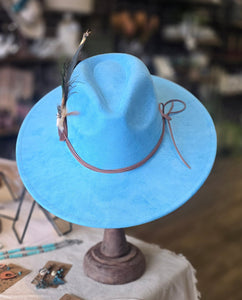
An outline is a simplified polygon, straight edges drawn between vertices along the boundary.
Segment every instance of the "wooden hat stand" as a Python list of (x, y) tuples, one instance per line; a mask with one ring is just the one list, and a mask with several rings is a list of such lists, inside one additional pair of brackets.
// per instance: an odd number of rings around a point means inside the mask
[(145, 270), (145, 259), (143, 254), (137, 247), (126, 241), (124, 229), (105, 229), (104, 234), (103, 241), (89, 249), (84, 258), (83, 267), (86, 275), (96, 281), (106, 284), (122, 284), (131, 282), (141, 277)]

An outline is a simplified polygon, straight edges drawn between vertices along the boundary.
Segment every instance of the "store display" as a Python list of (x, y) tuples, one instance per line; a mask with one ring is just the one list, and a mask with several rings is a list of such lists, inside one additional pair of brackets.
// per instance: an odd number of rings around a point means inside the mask
[(175, 80), (176, 74), (174, 67), (172, 66), (172, 62), (170, 58), (168, 56), (156, 55), (155, 55), (153, 59), (155, 69), (157, 76), (172, 80)]
[[(105, 52), (123, 52), (132, 54), (142, 59), (152, 73), (180, 83), (195, 94), (199, 96), (202, 101), (213, 102), (209, 107), (217, 110), (220, 104), (212, 99), (230, 95), (236, 98), (241, 92), (234, 80), (239, 82), (240, 78), (236, 74), (240, 74), (242, 41), (241, 36), (240, 12), (241, 2), (233, 0), (226, 3), (220, 0), (212, 1), (163, 1), (159, 4), (155, 1), (139, 3), (135, 1), (132, 3), (106, 0), (94, 5), (94, 1), (85, 1), (73, 0), (63, 3), (66, 1), (46, 0), (41, 2), (34, 0), (8, 0), (3, 2), (2, 7), (7, 7), (8, 12), (20, 17), (27, 23), (31, 23), (35, 18), (38, 23), (40, 16), (47, 29), (40, 38), (35, 38), (28, 35), (19, 33), (20, 26), (11, 16), (11, 20), (7, 17), (2, 18), (0, 38), (0, 58), (3, 62), (2, 69), (9, 66), (27, 69), (35, 69), (35, 77), (43, 77), (43, 82), (35, 81), (33, 85), (34, 93), (26, 103), (23, 99), (17, 99), (17, 114), (18, 124), (15, 128), (15, 119), (10, 108), (2, 108), (0, 112), (0, 128), (10, 127), (9, 131), (4, 130), (3, 134), (13, 134), (31, 106), (41, 97), (59, 83), (57, 79), (58, 60), (62, 60), (64, 56), (71, 56), (77, 42), (77, 32), (88, 24), (95, 24), (94, 30), (99, 35), (96, 41), (92, 40), (87, 49), (88, 53), (98, 53), (98, 48)], [(215, 73), (211, 70), (218, 67), (222, 69), (221, 74)], [(222, 82), (228, 87), (228, 92), (220, 87)], [(238, 110), (234, 110), (230, 107), (232, 116), (232, 110), (238, 120)], [(29, 29), (38, 31), (32, 23)], [(68, 45), (67, 49), (61, 48), (64, 44)], [(224, 119), (227, 111), (222, 111)], [(74, 33), (68, 35), (68, 31)], [(199, 56), (195, 52), (199, 52)]]
[(61, 50), (59, 53), (60, 44), (59, 40), (55, 37), (53, 38), (49, 38), (45, 37), (47, 38), (37, 40), (30, 46), (29, 50), (31, 54), (38, 58), (45, 59), (52, 58), (56, 55), (59, 56), (63, 55), (62, 54)]
[(72, 12), (84, 14), (90, 14), (94, 12), (94, 4), (95, 4), (94, 0), (67, 0), (69, 1), (61, 0), (44, 0), (45, 7), (47, 10), (51, 10), (63, 12)]
[(35, 285), (37, 289), (53, 288), (57, 288), (58, 286), (66, 283), (64, 279), (67, 274), (73, 265), (54, 261), (48, 261), (44, 266), (44, 267), (40, 269), (38, 274), (37, 275), (32, 281), (31, 283)]
[[(175, 150), (171, 139), (164, 139), (154, 156), (160, 162), (156, 164), (154, 159), (150, 160), (132, 172), (125, 172), (112, 176), (112, 183), (106, 174), (93, 172), (74, 159), (73, 155), (66, 146), (66, 142), (58, 142), (58, 132), (52, 119), (57, 113), (56, 107), (61, 104), (61, 88), (55, 89), (44, 97), (31, 111), (23, 123), (19, 134), (17, 148), (17, 164), (24, 183), (36, 200), (45, 207), (50, 207), (48, 194), (51, 193), (51, 210), (56, 215), (78, 224), (108, 228), (117, 228), (141, 224), (164, 215), (181, 205), (187, 200), (187, 195), (194, 194), (206, 178), (211, 168), (216, 152), (216, 136), (214, 126), (209, 115), (194, 96), (177, 85), (166, 80), (151, 76), (147, 69), (141, 61), (131, 55), (121, 54), (105, 54), (89, 58), (80, 63), (72, 75), (73, 85), (66, 109), (62, 106), (64, 113), (58, 118), (62, 121), (68, 118), (68, 137), (79, 156), (90, 165), (106, 170), (127, 168), (141, 161), (149, 155), (158, 142), (162, 132), (162, 120), (157, 102), (162, 100), (163, 104), (170, 99), (179, 99), (186, 103), (186, 110), (172, 117), (172, 127), (176, 128), (175, 137), (179, 151), (191, 167), (191, 171), (183, 164)], [(156, 125), (144, 138), (142, 145), (146, 145), (145, 150), (134, 143), (134, 149), (126, 149), (129, 143), (122, 144), (123, 139), (129, 141), (134, 134), (131, 130), (121, 140), (122, 130), (118, 131), (117, 138), (110, 138), (107, 132), (111, 135), (116, 126), (109, 125), (105, 134), (100, 130), (95, 138), (89, 140), (90, 131), (98, 129), (101, 123), (98, 117), (91, 121), (92, 128), (89, 123), (95, 106), (104, 98), (98, 99), (101, 94), (110, 102), (111, 111), (121, 109), (111, 100), (117, 97), (125, 97), (129, 91), (132, 96), (125, 99), (132, 112), (132, 122), (140, 122), (141, 114), (148, 119), (145, 101), (151, 101), (147, 94), (148, 90), (152, 96), (156, 120), (152, 120)], [(132, 69), (130, 81), (136, 83), (125, 88), (126, 94), (122, 93), (124, 87), (122, 79), (124, 69), (132, 65)], [(137, 203), (135, 194), (128, 192), (133, 190), (133, 184), (137, 185), (144, 180), (143, 175), (148, 180), (145, 185), (139, 186), (141, 197)], [(162, 193), (156, 193), (159, 188), (155, 183), (154, 176), (158, 178), (166, 178), (166, 184), (161, 187)], [(167, 112), (184, 110), (182, 103), (174, 103), (175, 107), (170, 106)], [(102, 88), (102, 93), (89, 97), (92, 84), (95, 91)], [(116, 197), (112, 192), (119, 186), (119, 182), (125, 182), (125, 189), (119, 188)], [(95, 79), (82, 69), (91, 70), (95, 65)], [(63, 174), (63, 165), (74, 173), (71, 177), (69, 172)], [(76, 122), (81, 122), (82, 129), (76, 130)], [(138, 105), (130, 99), (138, 99), (143, 102)], [(110, 80), (115, 89), (107, 90)], [(177, 182), (176, 189), (171, 189), (170, 184)], [(48, 180), (46, 174), (54, 176), (54, 180)], [(192, 112), (197, 102), (196, 117)], [(147, 95), (147, 98), (135, 96), (137, 92), (141, 95)], [(44, 168), (56, 169), (54, 174)], [(115, 77), (110, 76), (115, 65)], [(147, 205), (149, 209), (149, 216), (143, 206)], [(147, 198), (153, 198), (152, 204), (147, 202)], [(77, 111), (78, 115), (65, 115)], [(199, 166), (204, 159), (202, 171)], [(43, 169), (43, 160), (48, 162)], [(90, 186), (95, 181), (95, 190)], [(186, 184), (182, 181), (186, 173)], [(165, 131), (165, 137), (168, 133), (169, 126)], [(151, 132), (155, 133), (156, 137), (150, 136)], [(88, 147), (88, 151), (84, 151), (83, 146)], [(168, 197), (177, 201), (167, 201)], [(78, 213), (82, 204), (82, 214)], [(77, 138), (76, 133), (84, 136)], [(93, 144), (96, 138), (98, 146)], [(126, 197), (128, 193), (133, 201)], [(94, 105), (87, 105), (91, 100)], [(108, 197), (109, 206), (105, 205)], [(83, 143), (75, 142), (75, 138)], [(198, 135), (203, 131), (202, 138)], [(84, 108), (86, 112), (84, 118), (83, 114)], [(31, 147), (27, 146), (31, 140)], [(150, 174), (150, 181), (146, 174)], [(32, 133), (39, 131), (38, 135)], [(138, 107), (137, 117), (135, 113)], [(122, 155), (128, 151), (128, 155)], [(129, 179), (126, 183), (126, 175)], [(36, 153), (32, 156), (32, 151)]]
[[(170, 213), (187, 201), (200, 187), (210, 172), (216, 152), (216, 134), (210, 116), (198, 100), (186, 90), (191, 91), (206, 107), (214, 119), (218, 130), (220, 153), (240, 153), (241, 119), (238, 100), (241, 93), (241, 51), (242, 47), (240, 14), (241, 2), (236, 0), (228, 1), (215, 0), (197, 1), (149, 1), (139, 2), (108, 1), (95, 5), (94, 1), (18, 0), (9, 0), (3, 5), (10, 16), (2, 19), (0, 37), (0, 89), (1, 93), (0, 110), (0, 137), (13, 138), (15, 143), (20, 124), (27, 114), (18, 138), (17, 155), (18, 164), (24, 183), (37, 202), (55, 214), (71, 222), (88, 226), (103, 227), (107, 236), (114, 227), (113, 239), (121, 240), (122, 249), (110, 253), (103, 248), (103, 244), (112, 245), (106, 239), (89, 250), (84, 260), (85, 273), (97, 281), (114, 284), (137, 279), (144, 271), (144, 259), (140, 251), (126, 242), (123, 228), (148, 222)], [(71, 58), (78, 45), (82, 28), (87, 28), (93, 23), (93, 35), (85, 50), (90, 57), (79, 64), (78, 53), (64, 74), (62, 87), (52, 90), (60, 81), (57, 72), (66, 57)], [(122, 257), (127, 272), (117, 280), (110, 270), (115, 260), (112, 256)], [(23, 252), (0, 254), (0, 259), (21, 257), (53, 250), (52, 246)], [(127, 257), (138, 255), (139, 262), (134, 267), (141, 266), (134, 277), (128, 269)], [(153, 117), (144, 102), (149, 98), (159, 103), (153, 110)], [(100, 274), (93, 276), (102, 268), (107, 270), (107, 278)], [(53, 284), (63, 284), (62, 278), (57, 276)], [(131, 55), (139, 58), (148, 67), (149, 73), (143, 64)], [(52, 270), (49, 275), (55, 278), (57, 270)], [(119, 118), (125, 110), (125, 116), (119, 124)], [(136, 149), (128, 153), (127, 145)], [(46, 283), (42, 281), (38, 286), (43, 289)], [(174, 81), (185, 87), (184, 89), (168, 80)], [(131, 76), (136, 70), (141, 76)], [(141, 134), (148, 128), (145, 139)], [(133, 99), (138, 99), (135, 105), (131, 105)], [(106, 39), (111, 47), (106, 49)], [(102, 10), (97, 10), (97, 5), (102, 6)], [(96, 56), (92, 53), (107, 53)], [(124, 271), (119, 265), (119, 274)], [(52, 92), (43, 97), (48, 90)]]
[(24, 277), (31, 272), (31, 271), (21, 266), (14, 264), (0, 264), (0, 293), (2, 293)]
[[(197, 99), (187, 91), (172, 82), (151, 75), (145, 65), (137, 58), (131, 55), (111, 53), (91, 57), (78, 64), (79, 53), (88, 34), (87, 31), (64, 76), (63, 85), (46, 95), (31, 111), (23, 123), (18, 136), (17, 149), (17, 163), (23, 182), (36, 201), (59, 217), (81, 225), (105, 228), (104, 240), (89, 250), (84, 259), (84, 270), (88, 276), (103, 283), (112, 284), (122, 284), (135, 280), (143, 274), (145, 267), (144, 257), (135, 246), (126, 244), (123, 228), (145, 223), (163, 216), (177, 208), (190, 198), (201, 186), (209, 174), (216, 155), (216, 133), (210, 115)], [(53, 123), (53, 118), (57, 114), (57, 129)], [(174, 139), (171, 126), (177, 128)], [(134, 188), (140, 192), (133, 193)], [(144, 180), (146, 185), (140, 185)], [(69, 173), (62, 171), (68, 169)], [(38, 169), (38, 182), (36, 174)]]
[(29, 1), (30, 0), (19, 0), (15, 1), (15, 2), (12, 7), (12, 10), (15, 12), (19, 12), (26, 7), (26, 6)]
[(241, 73), (233, 74), (228, 74), (224, 71), (222, 69), (219, 76), (218, 85), (218, 90), (222, 95), (226, 95), (230, 96), (234, 95), (238, 95), (242, 94), (242, 75)]
[(74, 19), (72, 14), (70, 13), (65, 13), (62, 19), (58, 25), (57, 32), (57, 37), (60, 47), (61, 48), (57, 50), (60, 51), (60, 54), (68, 57), (72, 57), (74, 54), (80, 42), (81, 30), (80, 24)]
[(12, 201), (17, 201), (22, 192), (22, 184), (17, 168), (16, 161), (0, 158), (0, 180), (2, 180), (2, 186), (0, 186), (0, 188), (3, 188), (5, 184), (6, 185)]
[(178, 40), (184, 40), (184, 42), (188, 50), (191, 50), (196, 49), (199, 44), (209, 44), (218, 45), (221, 43), (218, 37), (213, 29), (209, 27), (199, 25), (193, 22), (189, 22), (185, 20), (181, 23), (176, 25), (170, 25), (165, 27), (162, 31), (162, 33), (166, 39), (175, 41)]
[(111, 17), (111, 25), (116, 36), (115, 41), (115, 51), (118, 52), (131, 54), (140, 58), (147, 66), (151, 70), (153, 70), (153, 65), (151, 56), (147, 49), (155, 34), (158, 30), (160, 23), (160, 19), (156, 13), (149, 14), (146, 10), (142, 9), (131, 10), (127, 8), (119, 11), (112, 12)]
[(16, 43), (15, 38), (13, 34), (10, 34), (6, 35), (0, 34), (0, 59), (2, 59), (8, 56), (9, 55), (13, 55), (17, 53), (19, 49), (19, 45)]
[(22, 35), (28, 38), (34, 39), (38, 39), (43, 37), (45, 33), (45, 23), (42, 15), (43, 13), (42, 9), (41, 2), (34, 0), (29, 1), (9, 0), (5, 0), (1, 2), (3, 6), (6, 10), (10, 17), (17, 25), (18, 30), (20, 31)]
[[(33, 91), (34, 79), (33, 72), (28, 70), (22, 70), (18, 68), (10, 67), (2, 67), (0, 70), (0, 79), (1, 77), (0, 86), (1, 91), (0, 114), (0, 128), (10, 128), (18, 123), (18, 119), (22, 117), (22, 119), (25, 117), (31, 106), (30, 101), (33, 95)], [(21, 108), (20, 100), (22, 103), (22, 107), (25, 106), (24, 112)], [(19, 115), (20, 109), (21, 113)]]

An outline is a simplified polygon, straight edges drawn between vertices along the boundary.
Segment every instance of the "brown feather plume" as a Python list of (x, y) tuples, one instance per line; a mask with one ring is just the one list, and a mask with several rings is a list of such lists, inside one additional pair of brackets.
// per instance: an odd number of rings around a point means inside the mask
[(91, 31), (87, 30), (83, 35), (82, 39), (79, 45), (77, 50), (74, 55), (70, 61), (70, 62), (65, 63), (64, 66), (62, 74), (62, 100), (61, 105), (58, 105), (57, 110), (57, 126), (60, 131), (63, 132), (64, 128), (64, 122), (67, 115), (73, 113), (67, 113), (66, 108), (66, 104), (68, 97), (71, 84), (70, 81), (71, 76), (76, 66), (80, 61), (81, 51), (86, 40), (89, 35), (90, 35)]

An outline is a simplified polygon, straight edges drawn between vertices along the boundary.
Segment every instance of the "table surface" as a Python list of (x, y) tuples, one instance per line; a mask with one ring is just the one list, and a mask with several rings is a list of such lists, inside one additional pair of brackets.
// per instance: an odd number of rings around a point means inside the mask
[[(36, 206), (31, 220), (22, 246), (33, 246), (62, 241), (66, 238), (71, 239), (80, 239), (84, 242), (79, 245), (68, 246), (54, 251), (26, 257), (1, 261), (0, 263), (14, 263), (32, 271), (28, 275), (0, 295), (0, 299), (19, 299), (30, 300), (41, 299), (50, 300), (59, 299), (66, 293), (72, 294), (86, 300), (134, 299), (145, 300), (190, 300), (199, 299), (199, 294), (196, 289), (196, 283), (195, 272), (192, 266), (184, 256), (175, 254), (168, 250), (162, 249), (155, 245), (152, 245), (128, 236), (127, 240), (139, 247), (145, 256), (147, 266), (144, 275), (139, 279), (131, 283), (120, 285), (107, 285), (96, 282), (84, 275), (82, 265), (83, 257), (89, 248), (98, 242), (102, 240), (103, 230), (74, 225), (71, 233), (64, 237), (59, 237), (38, 206)], [(72, 267), (65, 278), (66, 283), (57, 288), (37, 289), (31, 282), (37, 274), (39, 269), (49, 260), (58, 261), (64, 263), (72, 264)], [(8, 250), (20, 247), (11, 228), (12, 221), (2, 218), (2, 231), (0, 234), (0, 242), (5, 247), (1, 250)], [(11, 200), (6, 188), (1, 186), (0, 191), (0, 213), (14, 216), (18, 203)], [(29, 195), (24, 201), (17, 227), (18, 230), (23, 229), (23, 224), (26, 219), (32, 200)]]

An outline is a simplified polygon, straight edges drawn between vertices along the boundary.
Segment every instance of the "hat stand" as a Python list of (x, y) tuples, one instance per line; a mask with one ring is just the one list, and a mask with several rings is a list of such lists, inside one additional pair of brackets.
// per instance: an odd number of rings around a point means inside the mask
[(136, 280), (143, 275), (145, 268), (145, 259), (143, 254), (137, 247), (126, 241), (124, 229), (105, 229), (104, 234), (103, 241), (89, 249), (84, 258), (84, 271), (86, 275), (94, 280), (102, 283), (115, 285), (116, 284), (124, 284)]

